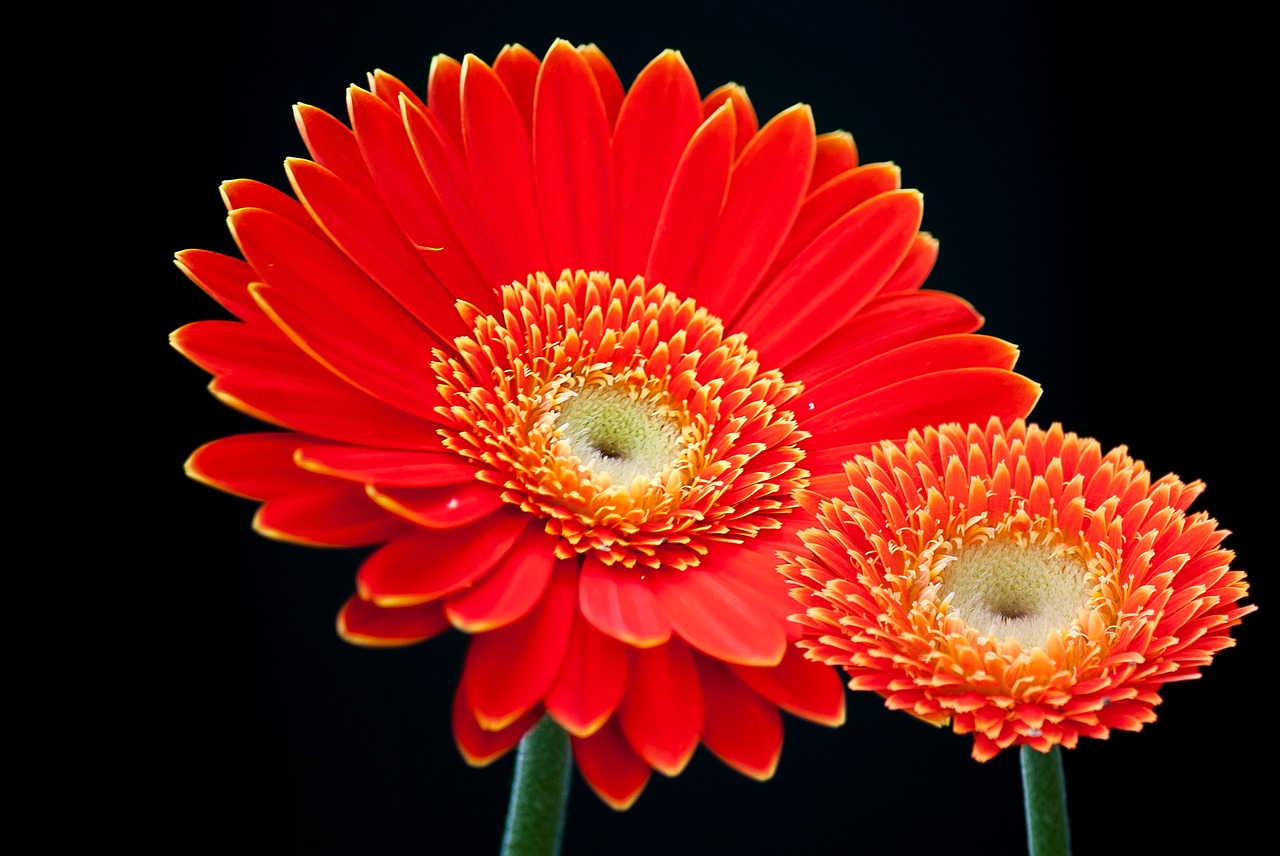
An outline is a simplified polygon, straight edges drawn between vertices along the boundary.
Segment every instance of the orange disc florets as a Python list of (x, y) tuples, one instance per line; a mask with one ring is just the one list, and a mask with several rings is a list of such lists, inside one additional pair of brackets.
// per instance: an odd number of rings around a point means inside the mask
[(501, 289), (501, 313), (489, 315), (462, 301), (458, 308), (473, 334), (455, 340), (459, 357), (438, 353), (434, 365), (450, 426), (443, 431), (448, 447), (480, 465), (479, 478), (505, 488), (504, 499), (545, 520), (563, 558), (591, 551), (603, 561), (627, 566), (682, 569), (696, 564), (710, 541), (737, 541), (776, 527), (795, 504), (791, 494), (808, 483), (800, 443), (807, 436), (783, 406), (802, 388), (761, 367), (742, 334), (726, 336), (723, 323), (704, 309), (638, 277), (627, 284), (599, 272), (565, 271), (554, 281), (541, 272)]

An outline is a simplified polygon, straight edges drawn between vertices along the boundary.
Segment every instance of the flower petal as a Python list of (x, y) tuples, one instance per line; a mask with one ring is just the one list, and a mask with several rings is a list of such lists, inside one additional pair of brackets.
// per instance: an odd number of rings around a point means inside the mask
[(695, 81), (678, 52), (668, 49), (650, 62), (639, 74), (622, 102), (613, 136), (613, 149), (617, 172), (618, 226), (616, 273), (624, 279), (645, 270), (662, 206), (677, 166), (689, 140), (702, 122), (700, 99)]
[(510, 550), (529, 521), (527, 516), (514, 511), (493, 514), (474, 523), (451, 530), (418, 530), (388, 543), (367, 558), (357, 572), (357, 589), (361, 598), (383, 606), (406, 606), (430, 601), (462, 589), (494, 568)]
[(775, 667), (731, 666), (732, 671), (753, 690), (792, 714), (817, 723), (835, 727), (845, 722), (845, 688), (839, 670), (808, 659), (798, 647), (790, 645), (781, 662)]
[(698, 743), (703, 721), (702, 693), (691, 650), (680, 639), (672, 639), (666, 644), (652, 648), (632, 648), (628, 650), (628, 686), (616, 716), (623, 733), (634, 750), (655, 769), (667, 776), (677, 776), (690, 760)]
[(540, 202), (542, 221), (553, 272), (566, 268), (592, 270), (612, 270), (614, 261), (616, 204), (614, 169), (609, 121), (593, 74), (585, 59), (565, 40), (555, 40), (543, 61), (537, 81), (534, 105), (533, 144), (534, 169)]
[(466, 701), (481, 728), (492, 731), (503, 730), (537, 704), (555, 679), (564, 659), (576, 608), (576, 569), (573, 563), (560, 563), (556, 567), (538, 605), (522, 618), (508, 625), (474, 636), (468, 649), (461, 684)]
[(640, 573), (607, 566), (589, 556), (584, 560), (580, 580), (579, 601), (582, 614), (599, 630), (629, 645), (647, 647), (663, 644), (671, 637), (672, 626), (659, 607), (656, 597), (648, 584), (640, 578)]
[(337, 616), (337, 632), (342, 639), (352, 644), (368, 647), (399, 647), (415, 644), (438, 635), (450, 627), (439, 602), (396, 608), (381, 607), (353, 596), (344, 605)]
[(503, 730), (493, 731), (482, 729), (465, 701), (461, 687), (455, 693), (452, 710), (452, 720), (455, 743), (463, 759), (472, 767), (484, 767), (503, 756), (517, 745), (526, 732), (538, 723), (544, 713), (538, 705), (532, 708)]
[(528, 132), (532, 136), (534, 127), (533, 120), (535, 90), (541, 62), (533, 52), (518, 44), (509, 44), (500, 49), (492, 68), (504, 85), (518, 110)]
[(298, 465), (310, 471), (383, 487), (425, 487), (464, 484), (475, 479), (476, 466), (452, 452), (391, 449), (355, 446), (305, 445), (298, 449), (295, 458)]
[(420, 526), (433, 529), (450, 529), (471, 523), (493, 513), (507, 504), (502, 500), (500, 488), (490, 485), (473, 481), (465, 483), (455, 483), (426, 488), (396, 488), (377, 485), (368, 487), (370, 497), (388, 511)]
[(437, 54), (432, 59), (429, 70), (428, 83), (428, 106), (432, 113), (441, 123), (460, 150), (464, 147), (461, 117), (461, 64), (456, 60), (443, 54)]
[(935, 265), (938, 254), (938, 241), (928, 233), (922, 232), (917, 234), (910, 249), (898, 268), (880, 290), (882, 296), (893, 292), (917, 290), (922, 286)]
[(253, 530), (269, 538), (314, 546), (351, 547), (371, 545), (396, 537), (405, 531), (406, 525), (371, 502), (360, 485), (336, 483), (330, 486), (309, 488), (304, 492), (266, 499), (253, 519)]
[(316, 439), (291, 432), (262, 432), (227, 436), (202, 445), (190, 455), (185, 465), (186, 475), (201, 482), (245, 498), (264, 500), (332, 483), (331, 479), (301, 470), (294, 462), (294, 453), (301, 444)]
[(454, 626), (469, 633), (480, 633), (504, 626), (526, 615), (538, 601), (545, 590), (557, 560), (554, 556), (554, 538), (530, 526), (491, 573), (476, 581), (471, 587), (451, 595), (445, 603), (446, 613)]
[(777, 707), (749, 687), (726, 665), (706, 657), (695, 655), (695, 662), (703, 690), (704, 714), (702, 741), (707, 748), (728, 765), (739, 772), (761, 781), (771, 778), (776, 770), (783, 744), (783, 724)]
[[(314, 161), (340, 178), (358, 192), (372, 199), (380, 199), (377, 187), (369, 171), (353, 131), (339, 119), (324, 111), (308, 105), (300, 104), (294, 107), (295, 122)], [(267, 207), (261, 205), (251, 207)]]
[[(726, 661), (750, 665), (766, 666), (776, 664), (782, 657), (786, 644), (786, 634), (775, 609), (771, 609), (759, 594), (728, 575), (717, 573), (714, 568), (700, 566), (677, 574), (662, 574), (662, 583), (656, 587), (659, 604), (677, 634), (703, 653)], [(731, 554), (724, 550), (715, 552), (726, 556), (726, 561), (751, 561), (755, 554), (740, 552)], [(768, 560), (772, 571), (775, 560)]]
[(809, 191), (810, 195), (832, 179), (859, 165), (857, 149), (852, 135), (846, 131), (836, 131), (819, 134), (816, 139), (815, 163)]
[(270, 326), (270, 322), (251, 296), (247, 286), (257, 278), (253, 268), (244, 261), (218, 253), (202, 250), (185, 250), (175, 254), (175, 263), (189, 279), (221, 305), (243, 321), (260, 326)]
[(615, 710), (620, 702), (627, 683), (627, 664), (626, 649), (623, 644), (597, 630), (580, 612), (575, 610), (572, 632), (562, 667), (544, 701), (548, 713), (573, 736), (584, 737), (596, 732)]
[(571, 737), (571, 745), (576, 766), (586, 782), (602, 801), (615, 810), (622, 811), (629, 809), (642, 793), (651, 776), (651, 767), (634, 752), (613, 718), (588, 737)]

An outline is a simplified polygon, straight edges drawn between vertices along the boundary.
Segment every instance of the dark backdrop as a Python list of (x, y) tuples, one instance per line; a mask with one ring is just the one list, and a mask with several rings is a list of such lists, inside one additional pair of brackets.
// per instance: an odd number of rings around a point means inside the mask
[[(773, 4), (767, 7), (597, 3), (571, 10), (538, 4), (225, 1), (165, 12), (126, 57), (134, 82), (122, 100), (144, 123), (122, 130), (141, 161), (124, 186), (151, 214), (132, 223), (130, 249), (145, 248), (136, 284), (146, 380), (156, 411), (145, 431), (157, 481), (146, 501), (155, 552), (130, 570), (125, 624), (143, 690), (122, 703), (136, 728), (126, 747), (144, 775), (122, 792), (161, 852), (235, 851), (382, 856), (498, 852), (514, 756), (479, 770), (465, 766), (452, 744), (447, 710), (464, 648), (456, 633), (401, 651), (360, 650), (338, 640), (332, 625), (362, 554), (278, 545), (249, 531), (253, 505), (186, 480), (181, 462), (199, 443), (255, 426), (208, 395), (205, 375), (166, 346), (169, 331), (220, 311), (170, 263), (174, 252), (190, 246), (232, 252), (217, 184), (242, 176), (286, 187), (282, 159), (305, 154), (289, 108), (304, 101), (344, 117), (344, 89), (381, 67), (423, 92), (432, 54), (494, 56), (507, 41), (543, 54), (554, 37), (599, 44), (626, 83), (663, 48), (680, 48), (704, 91), (731, 79), (746, 87), (762, 120), (800, 100), (812, 105), (819, 131), (850, 130), (865, 162), (893, 160), (926, 198), (925, 225), (942, 243), (931, 286), (965, 295), (987, 317), (985, 331), (1021, 345), (1020, 370), (1045, 386), (1033, 418), (1128, 448), (1154, 471), (1208, 483), (1196, 507), (1218, 518), (1260, 605), (1200, 681), (1169, 686), (1156, 724), (1064, 753), (1076, 852), (1184, 852), (1190, 835), (1204, 835), (1221, 851), (1270, 829), (1263, 800), (1272, 753), (1264, 685), (1271, 615), (1264, 498), (1273, 484), (1274, 430), (1261, 408), (1274, 394), (1272, 165), (1263, 159), (1263, 29), (1234, 3), (1200, 5), (1195, 16), (1088, 10), (1074, 3)], [(757, 783), (731, 772), (702, 749), (678, 779), (655, 777), (632, 811), (616, 814), (574, 779), (563, 851), (567, 854), (718, 853), (1018, 854), (1025, 851), (1016, 750), (982, 766), (969, 759), (970, 740), (884, 710), (876, 696), (851, 695), (848, 725), (835, 731), (788, 718), (784, 756), (772, 782)]]

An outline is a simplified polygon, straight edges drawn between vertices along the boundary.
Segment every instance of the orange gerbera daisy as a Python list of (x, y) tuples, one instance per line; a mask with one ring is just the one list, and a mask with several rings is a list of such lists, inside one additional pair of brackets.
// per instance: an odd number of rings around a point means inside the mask
[(905, 443), (885, 442), (847, 465), (848, 499), (824, 499), (805, 492), (800, 503), (816, 513), (820, 526), (800, 533), (808, 552), (788, 555), (782, 569), (807, 612), (795, 618), (805, 629), (800, 645), (813, 660), (844, 668), (852, 689), (878, 692), (889, 708), (905, 710), (932, 724), (974, 735), (973, 758), (985, 762), (1013, 744), (1045, 752), (1057, 744), (1072, 749), (1080, 736), (1106, 738), (1112, 728), (1135, 731), (1154, 720), (1162, 684), (1196, 678), (1215, 654), (1234, 644), (1228, 632), (1256, 607), (1239, 605), (1248, 588), (1243, 573), (1229, 568), (1235, 554), (1219, 546), (1228, 533), (1204, 513), (1186, 513), (1204, 486), (1169, 475), (1156, 479), (1121, 446), (1103, 455), (1097, 441), (1016, 420), (1006, 428), (994, 417), (985, 426), (949, 424), (910, 433)]
[(283, 429), (217, 439), (193, 453), (187, 471), (202, 482), (262, 502), (253, 524), (262, 535), (310, 545), (374, 546), (337, 621), (343, 638), (366, 646), (415, 644), (453, 627), (473, 635), (455, 700), (455, 739), (468, 762), (482, 765), (504, 754), (545, 714), (571, 733), (577, 769), (610, 806), (630, 806), (654, 771), (676, 775), (700, 743), (747, 776), (771, 776), (783, 740), (779, 708), (824, 724), (844, 719), (840, 673), (806, 659), (790, 642), (797, 634), (775, 550), (797, 542), (796, 490), (840, 478), (839, 463), (873, 442), (937, 420), (1025, 416), (1040, 388), (1014, 371), (1015, 347), (975, 333), (982, 319), (962, 298), (920, 288), (936, 257), (936, 241), (920, 231), (921, 200), (890, 163), (860, 165), (848, 133), (816, 134), (809, 108), (799, 104), (760, 126), (743, 90), (728, 84), (703, 97), (679, 54), (664, 51), (626, 89), (598, 49), (556, 41), (541, 60), (521, 46), (507, 46), (494, 61), (434, 59), (424, 100), (381, 70), (348, 91), (349, 124), (305, 104), (294, 111), (312, 160), (288, 159), (285, 168), (296, 198), (251, 180), (221, 186), (242, 260), (198, 249), (178, 253), (180, 269), (239, 319), (190, 323), (171, 337), (179, 351), (214, 375), (211, 391), (228, 404)]

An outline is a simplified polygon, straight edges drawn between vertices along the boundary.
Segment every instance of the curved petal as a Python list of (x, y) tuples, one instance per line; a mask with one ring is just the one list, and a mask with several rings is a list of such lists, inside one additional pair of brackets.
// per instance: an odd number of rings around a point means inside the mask
[(838, 130), (817, 135), (816, 141), (815, 162), (809, 190), (810, 195), (832, 179), (859, 165), (857, 149), (852, 135), (848, 131)]
[(599, 630), (629, 645), (647, 647), (663, 644), (670, 638), (672, 630), (669, 620), (664, 616), (650, 587), (636, 572), (605, 565), (589, 556), (584, 560), (580, 580), (579, 601), (582, 614)]
[(564, 40), (555, 40), (542, 62), (535, 93), (533, 123), (533, 162), (545, 236), (553, 273), (563, 268), (590, 270), (612, 270), (614, 259), (616, 200), (610, 125), (595, 78), (585, 59)]
[(695, 655), (695, 662), (703, 690), (704, 718), (702, 741), (707, 748), (729, 766), (743, 774), (762, 781), (771, 778), (776, 770), (783, 744), (783, 723), (777, 707), (745, 684), (728, 666), (705, 657)]
[(346, 642), (364, 647), (400, 647), (415, 644), (438, 635), (450, 627), (439, 602), (396, 608), (381, 607), (353, 595), (342, 607), (337, 617), (337, 633)]
[(651, 776), (651, 767), (633, 751), (614, 719), (587, 737), (570, 737), (575, 765), (587, 783), (600, 799), (615, 810), (622, 811), (629, 809), (642, 793)]
[(256, 181), (245, 179), (223, 181), (219, 188), (227, 211), (234, 211), (247, 208), (256, 208), (274, 213), (287, 219), (296, 225), (323, 240), (327, 240), (327, 236), (300, 202), (277, 188)]
[(241, 320), (257, 326), (270, 327), (271, 322), (252, 298), (248, 288), (249, 284), (257, 280), (257, 276), (252, 267), (242, 260), (210, 251), (193, 249), (178, 252), (175, 256), (175, 264), (190, 280), (221, 305)]
[(437, 54), (431, 60), (428, 79), (428, 106), (432, 113), (441, 123), (460, 150), (464, 147), (461, 116), (461, 64), (456, 60), (444, 54)]
[(385, 541), (401, 534), (407, 529), (406, 524), (372, 503), (359, 485), (337, 483), (331, 486), (308, 488), (305, 492), (270, 498), (259, 508), (253, 520), (253, 529), (268, 538), (316, 546), (345, 547), (365, 546)]
[(497, 513), (466, 526), (450, 530), (417, 530), (382, 547), (364, 561), (357, 573), (357, 591), (361, 598), (383, 606), (406, 606), (430, 601), (462, 589), (494, 568), (509, 551), (530, 521), (529, 516), (514, 510), (506, 513)]
[(546, 588), (557, 560), (554, 555), (555, 538), (530, 526), (493, 571), (468, 588), (449, 596), (445, 604), (446, 614), (455, 627), (470, 633), (482, 633), (504, 626), (526, 615), (539, 600)]
[(493, 64), (493, 70), (501, 80), (511, 97), (530, 135), (533, 134), (534, 95), (541, 62), (533, 52), (518, 44), (508, 44), (501, 49)]
[[(787, 643), (784, 627), (776, 615), (777, 610), (768, 607), (756, 592), (730, 576), (700, 566), (675, 574), (662, 575), (662, 582), (656, 586), (658, 602), (676, 633), (695, 648), (712, 657), (740, 664), (766, 666), (776, 664), (782, 657)], [(750, 560), (750, 554), (739, 551), (733, 556), (734, 561)], [(726, 554), (729, 550), (713, 551)]]
[(870, 301), (906, 255), (922, 219), (922, 196), (916, 191), (894, 191), (877, 196), (846, 214), (797, 256), (741, 314), (737, 326), (750, 334), (752, 344), (763, 360), (772, 365), (786, 365), (817, 344), (802, 332), (814, 328), (839, 329)]
[(800, 206), (811, 175), (816, 145), (812, 113), (807, 105), (797, 105), (773, 117), (747, 145), (735, 164), (719, 221), (701, 262), (690, 295), (724, 319), (734, 318), (753, 295), (760, 280), (783, 243)]
[(592, 72), (604, 106), (608, 124), (610, 128), (614, 127), (625, 94), (625, 90), (617, 73), (612, 64), (605, 55), (594, 43), (578, 45), (576, 50), (586, 62)]
[(372, 486), (368, 488), (369, 496), (386, 510), (420, 526), (432, 529), (451, 529), (471, 523), (487, 516), (506, 506), (499, 488), (485, 483), (473, 482), (446, 484), (437, 487), (403, 488)]
[[(440, 281), (448, 284), (447, 292), (455, 297), (464, 297), (481, 306), (492, 285), (484, 280), (466, 252), (462, 251), (450, 214), (444, 207), (422, 170), (416, 152), (405, 131), (403, 115), (366, 91), (351, 86), (348, 91), (349, 110), (362, 153), (378, 188), (376, 198), (381, 200), (409, 241), (419, 250), (423, 261)], [(439, 287), (431, 282), (432, 292)]]
[(500, 731), (489, 731), (481, 728), (471, 710), (467, 706), (460, 686), (455, 693), (452, 710), (452, 720), (455, 743), (463, 759), (472, 767), (483, 767), (499, 759), (516, 746), (527, 731), (536, 725), (543, 715), (541, 708), (537, 706), (529, 710), (506, 728)]
[(937, 240), (928, 232), (920, 232), (916, 236), (910, 249), (898, 268), (880, 290), (881, 296), (895, 292), (916, 290), (922, 286), (931, 272), (937, 260), (939, 245)]
[(415, 108), (421, 110), (426, 110), (426, 105), (413, 90), (396, 77), (381, 69), (377, 69), (367, 75), (369, 90), (390, 107), (399, 112), (402, 98)]
[(652, 648), (628, 648), (628, 684), (617, 714), (618, 723), (632, 748), (655, 769), (667, 776), (677, 776), (691, 759), (699, 740), (703, 718), (702, 692), (691, 650), (681, 640), (673, 638), (666, 644)]
[(615, 710), (620, 702), (627, 683), (626, 646), (598, 630), (575, 609), (572, 632), (562, 667), (544, 701), (548, 713), (573, 736), (584, 737), (596, 732)]
[(576, 608), (576, 569), (572, 563), (560, 563), (554, 571), (539, 604), (521, 619), (503, 627), (476, 635), (468, 648), (461, 684), (465, 699), (482, 730), (497, 731), (506, 728), (537, 704), (554, 680), (564, 659)]
[(264, 500), (331, 484), (333, 480), (299, 469), (294, 462), (294, 453), (299, 446), (315, 438), (291, 432), (262, 432), (227, 436), (204, 444), (190, 455), (185, 464), (186, 475), (196, 480), (229, 493), (256, 500)]
[(387, 211), (320, 166), (309, 161), (286, 159), (286, 171), (297, 195), (330, 238), (364, 274), (374, 281), (425, 327), (446, 343), (467, 332), (454, 308), (455, 299), (430, 270)]
[(310, 471), (368, 484), (376, 484), (383, 487), (425, 487), (461, 484), (475, 480), (476, 465), (449, 451), (427, 451), (392, 449), (354, 446), (305, 445), (298, 449), (295, 458), (298, 465)]
[(662, 206), (677, 166), (689, 140), (702, 122), (701, 106), (696, 83), (679, 53), (668, 49), (650, 62), (639, 74), (622, 102), (613, 135), (613, 148), (617, 174), (618, 224), (616, 274), (625, 280), (645, 270)]
[(703, 122), (690, 140), (679, 160), (661, 209), (643, 276), (649, 284), (664, 284), (677, 293), (689, 296), (697, 269), (720, 215), (724, 200), (732, 164), (735, 121), (732, 105), (727, 105)]
[(835, 727), (845, 722), (845, 688), (839, 671), (835, 668), (805, 658), (802, 651), (794, 645), (789, 645), (781, 663), (773, 667), (729, 666), (732, 670), (747, 686), (788, 712), (819, 724)]
[(702, 106), (704, 118), (708, 118), (727, 104), (732, 108), (736, 117), (734, 153), (735, 157), (741, 154), (757, 132), (759, 128), (758, 120), (753, 106), (748, 97), (744, 88), (734, 83), (726, 83), (711, 91), (703, 100)]
[(359, 192), (371, 198), (378, 198), (378, 190), (369, 172), (353, 131), (339, 119), (324, 111), (308, 105), (299, 104), (294, 107), (295, 122), (313, 160), (340, 178)]
[(497, 75), (474, 55), (468, 55), (463, 62), (461, 82), (464, 147), (477, 197), (490, 225), (496, 248), (504, 254), (506, 270), (522, 271), (520, 278), (532, 272), (549, 270), (547, 250), (542, 231), (529, 135), (514, 103)]

